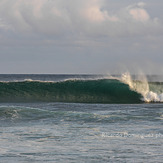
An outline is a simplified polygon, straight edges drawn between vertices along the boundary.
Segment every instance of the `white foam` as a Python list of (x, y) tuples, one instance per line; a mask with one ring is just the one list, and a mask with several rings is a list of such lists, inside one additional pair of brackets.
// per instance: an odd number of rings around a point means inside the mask
[(125, 72), (127, 73), (122, 74), (121, 79), (121, 81), (129, 85), (130, 89), (135, 91), (139, 93), (143, 96), (143, 99), (142, 100), (146, 102), (163, 102), (163, 93), (159, 94), (155, 92), (151, 91), (150, 92), (149, 85), (148, 81), (146, 77), (146, 76), (141, 74), (141, 79), (138, 81), (134, 81), (131, 76), (129, 72)]
[(148, 102), (163, 102), (163, 93), (159, 94), (158, 94), (154, 92), (150, 91), (151, 92), (148, 92), (144, 98), (145, 101)]

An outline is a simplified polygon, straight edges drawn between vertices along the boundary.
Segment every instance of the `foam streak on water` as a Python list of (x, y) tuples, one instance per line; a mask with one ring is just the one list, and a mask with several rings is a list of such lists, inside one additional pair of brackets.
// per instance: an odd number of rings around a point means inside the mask
[(6, 104), (0, 105), (0, 161), (4, 163), (39, 162), (43, 163), (46, 162), (59, 162), (63, 163), (68, 162), (131, 162), (161, 162), (163, 158), (162, 154), (163, 148), (163, 132), (162, 128), (163, 112), (163, 104), (127, 104), (123, 105), (117, 104), (86, 104), (64, 103), (21, 103), (13, 104)]

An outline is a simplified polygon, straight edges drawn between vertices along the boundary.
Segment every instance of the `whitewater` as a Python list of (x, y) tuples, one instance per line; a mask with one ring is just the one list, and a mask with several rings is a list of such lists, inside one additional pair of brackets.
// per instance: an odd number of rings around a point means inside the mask
[(137, 80), (133, 80), (131, 76), (127, 71), (126, 73), (122, 74), (121, 78), (122, 82), (123, 82), (129, 85), (130, 89), (135, 91), (139, 93), (143, 96), (142, 101), (147, 102), (163, 102), (163, 82), (159, 82), (159, 81), (152, 82), (148, 81), (148, 80), (145, 75), (138, 75), (137, 78), (138, 78)]
[(58, 162), (69, 163), (82, 162), (136, 162), (134, 163), (145, 162), (152, 163), (154, 162), (161, 163), (163, 159), (163, 130), (162, 126), (163, 122), (163, 77), (155, 75), (146, 76), (144, 75), (130, 75), (128, 72), (121, 75), (69, 75), (63, 74), (59, 75), (47, 74), (8, 74), (0, 75), (0, 162), (7, 163), (22, 163), (35, 162), (42, 163), (47, 162), (51, 163)]

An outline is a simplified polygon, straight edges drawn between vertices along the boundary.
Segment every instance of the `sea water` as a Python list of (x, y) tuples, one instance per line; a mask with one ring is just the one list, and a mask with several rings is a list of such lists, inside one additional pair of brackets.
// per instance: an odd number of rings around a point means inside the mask
[[(139, 96), (140, 92), (133, 93), (133, 90), (118, 82), (115, 82), (115, 79), (107, 79), (103, 76), (59, 75), (0, 75), (1, 85), (0, 89), (3, 93), (0, 98), (3, 100), (0, 104), (0, 162), (4, 163), (31, 162), (104, 162), (162, 162), (163, 158), (163, 130), (162, 126), (163, 122), (163, 103), (152, 100), (152, 103), (143, 101), (143, 95)], [(59, 100), (63, 97), (62, 93), (52, 94), (47, 83), (52, 82), (53, 91), (59, 91), (64, 90), (69, 91), (71, 90), (66, 88), (70, 85), (73, 90), (68, 96), (72, 96), (76, 95), (76, 90), (81, 91), (76, 85), (76, 80), (82, 81), (79, 85), (85, 90), (88, 86), (95, 85), (88, 91), (80, 92), (81, 96), (90, 95), (89, 98), (93, 99), (92, 101), (78, 102), (66, 102), (67, 98), (64, 98), (65, 101), (53, 101), (52, 99), (59, 96)], [(132, 97), (139, 98), (138, 103), (133, 103), (130, 98), (127, 103), (125, 97), (123, 103), (118, 103), (113, 97), (118, 96), (115, 92), (109, 93), (111, 89), (106, 90), (106, 86), (110, 87), (111, 83), (115, 90), (121, 92), (120, 95), (127, 96), (128, 92)], [(161, 94), (161, 82), (152, 81), (155, 86), (150, 88), (154, 93)], [(109, 100), (102, 103), (96, 98), (101, 96), (113, 99), (113, 103)], [(75, 80), (75, 84), (70, 82), (62, 89), (64, 82)], [(92, 84), (83, 84), (83, 79), (87, 81), (91, 79)], [(42, 98), (34, 98), (41, 92)], [(48, 96), (47, 101), (42, 101), (44, 96)], [(114, 80), (114, 81), (106, 85), (107, 80)], [(57, 86), (54, 84), (62, 82), (62, 85)], [(29, 90), (32, 83), (33, 91)], [(73, 98), (73, 100), (80, 98), (78, 93), (77, 98)], [(96, 83), (96, 79), (101, 81)], [(16, 96), (19, 98), (10, 98)], [(39, 84), (44, 81), (43, 85)], [(103, 88), (100, 84), (104, 84)], [(156, 88), (156, 84), (160, 85)], [(93, 91), (97, 89), (97, 93)], [(108, 92), (109, 96), (105, 96)], [(97, 95), (92, 95), (93, 92)], [(54, 98), (49, 98), (50, 95)]]

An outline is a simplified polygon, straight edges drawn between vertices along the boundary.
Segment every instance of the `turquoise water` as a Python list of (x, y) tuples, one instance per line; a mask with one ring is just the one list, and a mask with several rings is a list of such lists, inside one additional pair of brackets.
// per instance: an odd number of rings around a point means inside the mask
[(128, 85), (121, 82), (121, 81), (113, 79), (103, 79), (81, 80), (74, 80), (69, 80), (57, 82), (41, 81), (28, 81), (4, 82), (0, 82), (0, 101), (3, 102), (55, 102), (59, 102), (92, 103), (141, 103), (141, 94), (131, 90), (130, 89)]
[[(147, 103), (143, 101), (141, 96), (139, 98), (140, 92), (132, 91), (127, 84), (114, 79), (105, 79), (101, 75), (97, 82), (97, 76), (85, 76), (47, 75), (0, 75), (1, 83), (0, 90), (4, 92), (0, 98), (5, 97), (8, 101), (0, 103), (0, 162), (6, 163), (31, 162), (75, 162), (125, 162), (162, 162), (163, 158), (163, 130), (162, 126), (163, 122), (163, 105), (161, 101), (154, 103)], [(97, 94), (93, 95), (94, 99), (93, 103), (76, 102), (65, 102), (41, 101), (43, 95), (37, 102), (34, 95), (39, 95), (40, 85), (41, 83), (41, 92), (45, 92), (51, 88), (46, 85), (50, 81), (52, 87), (56, 89), (56, 82), (61, 83), (69, 82), (73, 85), (70, 85), (73, 90), (79, 89), (84, 91), (84, 95), (89, 92), (94, 92), (96, 86), (99, 91)], [(125, 100), (133, 94), (137, 96), (132, 96), (139, 100), (139, 103), (130, 103), (124, 104), (98, 103), (94, 102), (102, 95), (109, 93), (111, 94), (107, 98), (115, 96), (121, 98), (122, 94), (123, 94)], [(162, 83), (160, 82), (152, 81), (150, 85), (152, 91), (162, 94)], [(92, 88), (87, 92), (81, 88), (82, 87), (74, 87), (74, 82), (85, 87), (85, 85)], [(115, 87), (111, 93), (108, 83), (111, 82)], [(27, 91), (29, 92), (28, 97), (34, 97), (33, 101), (27, 100)], [(27, 83), (31, 85), (27, 88), (19, 86), (22, 84), (28, 84)], [(114, 90), (119, 90), (119, 85), (122, 91), (123, 92), (116, 94)], [(51, 96), (55, 97), (52, 90), (52, 93), (47, 98), (53, 99)], [(87, 83), (83, 85), (83, 77), (86, 82)], [(30, 90), (32, 84), (37, 84)], [(18, 84), (14, 88), (12, 84)], [(101, 84), (105, 88), (101, 90)], [(8, 97), (14, 97), (11, 101)], [(22, 99), (26, 99), (26, 101), (22, 103)], [(92, 81), (96, 85), (92, 86)], [(79, 81), (75, 81), (77, 77)], [(20, 96), (24, 97), (21, 99)]]

